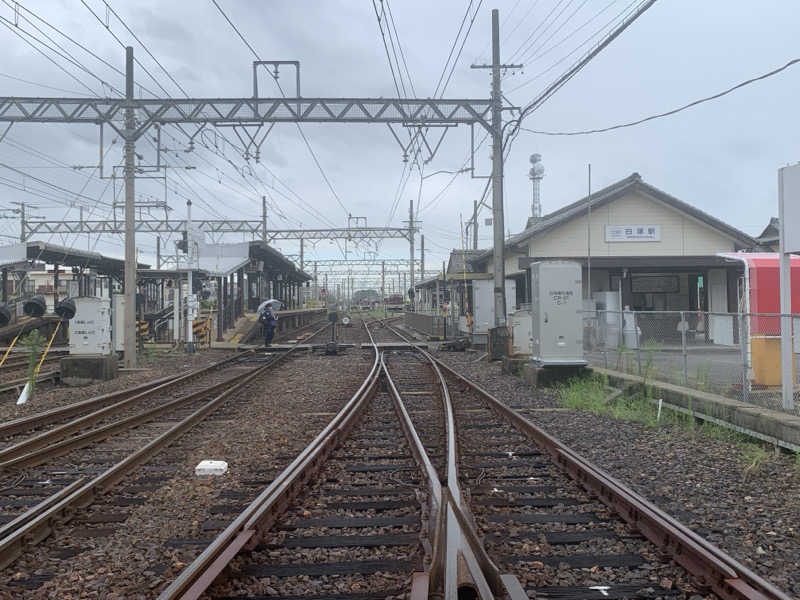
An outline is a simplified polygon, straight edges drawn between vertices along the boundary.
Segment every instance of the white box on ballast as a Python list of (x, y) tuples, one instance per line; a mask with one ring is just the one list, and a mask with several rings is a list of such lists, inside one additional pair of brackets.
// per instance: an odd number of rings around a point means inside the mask
[(202, 460), (195, 468), (195, 476), (211, 475), (216, 476), (225, 474), (228, 469), (228, 463), (224, 461), (214, 460)]

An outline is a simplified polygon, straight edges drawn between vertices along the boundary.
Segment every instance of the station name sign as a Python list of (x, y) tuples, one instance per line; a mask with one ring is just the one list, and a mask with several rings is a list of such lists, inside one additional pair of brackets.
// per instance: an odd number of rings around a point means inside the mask
[(605, 241), (609, 243), (620, 242), (657, 242), (661, 241), (661, 234), (660, 225), (650, 225), (635, 224), (631, 225), (605, 225)]

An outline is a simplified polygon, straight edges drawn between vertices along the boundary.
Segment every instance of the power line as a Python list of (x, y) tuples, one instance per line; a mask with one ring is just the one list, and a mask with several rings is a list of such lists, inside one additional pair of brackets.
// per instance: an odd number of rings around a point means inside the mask
[[(404, 79), (402, 71), (395, 46), (394, 39), (386, 13), (386, 5), (383, 0), (381, 0), (381, 11), (387, 21), (387, 30), (389, 34), (389, 39), (392, 50), (392, 54), (394, 57), (394, 61), (397, 66), (397, 69), (400, 80), (401, 87), (403, 91), (403, 97), (407, 97), (407, 93)], [(399, 38), (398, 40), (398, 46), (399, 44)]]
[(394, 34), (395, 39), (397, 39), (397, 44), (404, 67), (411, 91), (412, 95), (416, 98), (416, 93), (403, 49), (396, 26), (389, 2), (389, 0), (385, 0), (387, 10)]
[(606, 132), (618, 129), (631, 127), (642, 124), (649, 121), (673, 115), (693, 107), (725, 96), (739, 89), (778, 74), (796, 64), (800, 63), (800, 58), (795, 58), (778, 68), (758, 76), (751, 78), (713, 95), (702, 98), (668, 111), (639, 119), (635, 121), (624, 123), (602, 128), (594, 129), (565, 132), (545, 131), (539, 131), (526, 128), (520, 128), (526, 131), (540, 135), (559, 136), (569, 136), (586, 135)]
[(116, 12), (107, 0), (103, 0), (105, 4), (110, 11), (120, 22), (123, 26), (140, 45), (151, 58), (181, 92), (188, 98), (189, 94), (185, 90), (153, 54), (149, 49), (139, 38)]
[[(583, 42), (579, 44), (571, 51), (546, 68), (524, 82), (511, 89), (508, 93), (512, 93), (520, 89), (529, 85), (538, 79), (542, 77), (575, 54), (582, 48), (592, 42), (596, 37), (613, 28), (617, 22), (621, 22), (625, 20), (625, 15), (634, 11), (630, 9), (641, 0), (632, 0), (623, 9), (603, 25), (586, 38)], [(547, 53), (543, 52), (540, 56), (533, 59), (533, 61)]]
[(614, 5), (619, 0), (612, 0), (586, 21), (563, 38), (546, 49), (539, 52), (530, 57), (526, 62), (529, 63), (536, 61), (553, 51), (586, 27)]
[(460, 58), (462, 54), (463, 50), (471, 31), (477, 15), (482, 5), (483, 0), (479, 0), (478, 4), (472, 16), (467, 30), (465, 34), (458, 52), (453, 62), (449, 73), (440, 93), (440, 97), (443, 97), (445, 91), (449, 83)]
[(392, 78), (398, 97), (402, 97), (395, 72), (393, 62), (389, 50), (382, 24), (381, 17), (376, 4), (375, 0), (371, 0), (380, 32), (382, 41), (389, 66)]
[(77, 92), (73, 90), (69, 90), (40, 83), (24, 79), (5, 73), (0, 73), (0, 76), (28, 84), (33, 85), (44, 88), (76, 95), (76, 96), (80, 96), (83, 94), (81, 92)]
[(437, 95), (441, 84), (443, 80), (449, 64), (454, 52), (460, 36), (470, 12), (471, 8), (473, 4), (473, 0), (470, 0), (467, 6), (456, 36), (453, 41), (447, 58), (441, 74), (435, 88), (433, 95), (434, 99)]
[(596, 47), (579, 60), (560, 77), (521, 110), (517, 119), (508, 122), (504, 127), (511, 125), (513, 129), (504, 142), (504, 147), (510, 146), (517, 134), (520, 126), (525, 117), (540, 107), (605, 48), (654, 4), (656, 0), (643, 0), (633, 13), (600, 42)]
[[(523, 63), (527, 62), (531, 57), (536, 56), (539, 51), (561, 31), (562, 31), (575, 15), (587, 4), (589, 0), (583, 0), (583, 2), (576, 7), (559, 26), (552, 31), (548, 37), (544, 39), (534, 48), (534, 44), (533, 41), (529, 47), (530, 51), (525, 53), (525, 55), (519, 61)], [(540, 35), (539, 38), (544, 34), (544, 30)]]
[(558, 0), (558, 1), (542, 20), (539, 23), (528, 36), (508, 58), (509, 61), (513, 61), (528, 43), (547, 22), (552, 14), (562, 5), (565, 0)]
[(48, 21), (30, 9), (16, 2), (12, 4), (11, 0), (4, 0), (5, 4), (12, 8), (21, 8), (45, 25), (90, 55), (97, 60), (105, 65), (119, 75), (124, 77), (124, 73), (115, 66), (82, 44), (77, 41), (72, 37), (53, 25)]
[[(106, 27), (102, 20), (87, 3), (86, 0), (81, 0), (82, 3), (86, 8), (119, 44), (122, 48), (126, 48), (126, 44), (112, 31), (110, 27)], [(134, 58), (134, 62), (140, 67), (145, 74), (149, 76), (152, 81), (161, 89), (163, 93), (169, 96), (169, 92), (141, 62), (138, 58)], [(137, 84), (140, 88), (144, 89), (154, 96), (157, 95), (145, 88), (138, 83)]]
[[(296, 127), (302, 138), (313, 160), (329, 189), (339, 205), (346, 214), (350, 214), (339, 196), (336, 192), (315, 153), (302, 128), (299, 123), (295, 122)], [(214, 5), (256, 58), (260, 62), (261, 58), (251, 45), (247, 41), (239, 30), (220, 6), (216, 0), (211, 0)], [(286, 96), (279, 82), (275, 81), (283, 97), (287, 97)]]
[(35, 50), (43, 56), (80, 85), (89, 91), (90, 95), (97, 96), (96, 92), (84, 82), (68, 71), (64, 66), (60, 64), (29, 40), (24, 37), (20, 31), (30, 35), (30, 33), (23, 30), (18, 31), (16, 27), (8, 24), (4, 18), (0, 18), (0, 24), (2, 24)]

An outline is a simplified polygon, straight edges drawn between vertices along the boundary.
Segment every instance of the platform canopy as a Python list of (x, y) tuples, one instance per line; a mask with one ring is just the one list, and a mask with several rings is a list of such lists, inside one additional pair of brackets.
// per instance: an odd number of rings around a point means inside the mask
[[(29, 262), (39, 262), (47, 264), (95, 270), (99, 274), (106, 275), (121, 281), (123, 277), (124, 260), (110, 257), (95, 252), (38, 241), (31, 241), (18, 243), (0, 247), (0, 267), (23, 270)], [(137, 267), (148, 269), (150, 265), (139, 263)]]
[(283, 280), (300, 283), (312, 280), (313, 277), (301, 269), (285, 256), (275, 249), (269, 246), (266, 242), (260, 241), (251, 241), (249, 244), (249, 256), (254, 261), (263, 262), (263, 270), (270, 275), (282, 275)]

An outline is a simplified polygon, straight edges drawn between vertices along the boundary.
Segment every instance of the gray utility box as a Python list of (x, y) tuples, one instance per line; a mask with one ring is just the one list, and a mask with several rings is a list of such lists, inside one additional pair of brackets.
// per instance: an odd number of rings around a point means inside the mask
[(582, 325), (582, 277), (580, 264), (567, 261), (545, 261), (531, 264), (531, 305), (532, 320), (531, 335), (532, 362), (542, 366), (566, 366), (587, 365), (583, 352)]
[[(472, 284), (473, 290), (473, 333), (486, 335), (489, 329), (494, 328), (494, 284), (493, 280), (473, 280)], [(516, 292), (516, 280), (506, 280), (505, 285), (507, 318), (514, 311)]]
[(71, 355), (107, 355), (111, 353), (111, 328), (109, 304), (109, 298), (89, 297), (73, 297), (76, 311), (70, 322), (69, 346)]

